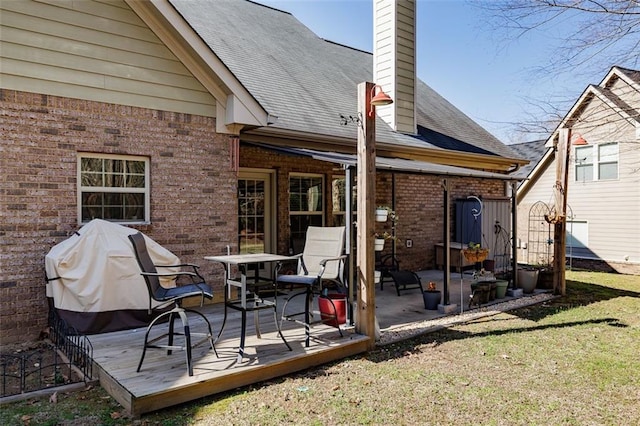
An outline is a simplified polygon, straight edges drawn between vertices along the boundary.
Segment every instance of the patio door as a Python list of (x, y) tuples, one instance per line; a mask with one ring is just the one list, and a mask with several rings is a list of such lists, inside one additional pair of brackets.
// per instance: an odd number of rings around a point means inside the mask
[(238, 245), (240, 254), (253, 253), (274, 253), (275, 245), (273, 192), (274, 172), (268, 170), (246, 169), (240, 171), (238, 181)]

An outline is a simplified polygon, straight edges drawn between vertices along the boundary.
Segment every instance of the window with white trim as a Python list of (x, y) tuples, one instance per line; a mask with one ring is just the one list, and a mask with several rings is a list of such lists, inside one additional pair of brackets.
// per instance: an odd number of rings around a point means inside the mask
[(598, 180), (613, 180), (618, 178), (618, 143), (609, 143), (607, 144), (602, 144), (598, 145)]
[(593, 146), (579, 146), (575, 148), (575, 180), (584, 182), (602, 180), (614, 180), (618, 178), (618, 164), (619, 158), (618, 143), (607, 143)]
[(150, 219), (149, 159), (145, 157), (134, 156), (112, 155), (82, 153), (78, 155), (78, 214), (80, 223), (85, 223), (97, 218), (120, 223), (148, 223)]
[(289, 210), (290, 220), (291, 248), (294, 253), (299, 253), (306, 238), (306, 231), (309, 226), (323, 226), (324, 222), (324, 178), (322, 175), (304, 174), (298, 174), (292, 173), (289, 178)]

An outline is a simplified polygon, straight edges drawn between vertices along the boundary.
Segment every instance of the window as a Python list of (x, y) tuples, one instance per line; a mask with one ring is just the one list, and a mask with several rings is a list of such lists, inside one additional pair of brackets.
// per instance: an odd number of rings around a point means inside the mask
[(593, 147), (591, 146), (582, 146), (580, 147), (576, 147), (575, 153), (576, 173), (576, 181), (593, 181), (593, 155), (592, 157)]
[(575, 168), (576, 181), (612, 180), (618, 178), (618, 143), (608, 143), (594, 146), (584, 146), (576, 147), (575, 154), (575, 158), (576, 170)]
[(85, 223), (93, 219), (98, 218), (115, 222), (138, 223), (149, 222), (150, 217), (149, 206), (149, 160), (143, 157), (91, 154), (79, 154), (78, 159), (78, 212), (81, 223)]
[(618, 178), (618, 143), (610, 143), (606, 144), (598, 145), (598, 176), (599, 180), (609, 180)]
[[(331, 190), (332, 196), (332, 202), (333, 226), (344, 226), (346, 223), (346, 178), (343, 176), (335, 176), (332, 180), (332, 186)], [(352, 198), (351, 196), (352, 203), (351, 210), (354, 217), (357, 215), (356, 187), (355, 182), (352, 189)]]
[(293, 253), (300, 253), (305, 240), (306, 231), (309, 226), (323, 226), (324, 220), (323, 200), (324, 188), (324, 178), (320, 175), (296, 174), (291, 174), (289, 180), (289, 205), (290, 223), (291, 241)]

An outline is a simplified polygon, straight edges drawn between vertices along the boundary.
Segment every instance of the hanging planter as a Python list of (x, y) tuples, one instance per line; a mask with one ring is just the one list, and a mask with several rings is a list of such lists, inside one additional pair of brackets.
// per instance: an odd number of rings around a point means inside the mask
[(385, 207), (378, 207), (375, 212), (375, 220), (378, 222), (386, 222), (388, 219), (389, 209)]
[(489, 253), (489, 250), (481, 247), (480, 248), (480, 244), (472, 243), (474, 242), (469, 242), (468, 247), (462, 250), (463, 254), (465, 258), (468, 262), (476, 263), (483, 262), (487, 257)]
[(384, 249), (385, 239), (383, 238), (375, 238), (374, 241), (374, 250), (377, 251), (381, 251)]

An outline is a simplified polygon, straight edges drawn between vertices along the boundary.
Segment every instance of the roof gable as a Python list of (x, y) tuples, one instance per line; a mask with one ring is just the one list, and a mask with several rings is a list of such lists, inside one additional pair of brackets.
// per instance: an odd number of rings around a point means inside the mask
[[(614, 66), (603, 80), (598, 86), (589, 85), (568, 112), (546, 142), (546, 147), (551, 147), (557, 139), (559, 134), (559, 129), (571, 127), (571, 123), (579, 118), (588, 104), (595, 99), (598, 99), (610, 108), (616, 114), (618, 114), (635, 126), (640, 126), (640, 106), (628, 104), (635, 99), (640, 99), (640, 85), (637, 80), (640, 79), (640, 71), (636, 71)], [(617, 93), (610, 89), (613, 83), (616, 79), (621, 79), (627, 84), (629, 88), (624, 95), (624, 99)]]

